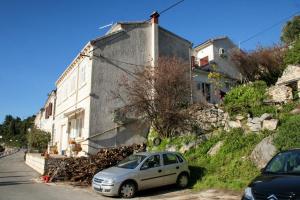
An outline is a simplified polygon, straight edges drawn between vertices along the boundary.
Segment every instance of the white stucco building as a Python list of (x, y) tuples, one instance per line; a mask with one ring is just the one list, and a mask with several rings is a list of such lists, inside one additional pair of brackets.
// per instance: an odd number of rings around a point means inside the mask
[[(193, 80), (193, 99), (195, 102), (202, 101), (206, 101), (210, 103), (218, 103), (230, 89), (233, 86), (238, 82), (242, 80), (242, 76), (241, 72), (234, 64), (230, 59), (230, 55), (233, 50), (237, 48), (236, 46), (228, 37), (224, 36), (208, 40), (194, 47), (192, 54)], [(222, 74), (222, 88), (217, 91), (211, 82), (208, 78), (208, 74), (214, 70)]]

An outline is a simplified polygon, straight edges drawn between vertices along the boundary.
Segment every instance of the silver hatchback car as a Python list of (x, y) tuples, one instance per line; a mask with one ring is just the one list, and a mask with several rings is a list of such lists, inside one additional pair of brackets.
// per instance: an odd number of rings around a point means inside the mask
[(93, 178), (92, 186), (95, 191), (107, 196), (120, 196), (124, 198), (132, 198), (137, 191), (172, 184), (177, 184), (180, 188), (184, 188), (188, 186), (190, 172), (189, 171), (187, 162), (180, 153), (172, 152), (142, 152), (130, 156), (121, 161), (118, 165), (104, 170), (96, 174)]

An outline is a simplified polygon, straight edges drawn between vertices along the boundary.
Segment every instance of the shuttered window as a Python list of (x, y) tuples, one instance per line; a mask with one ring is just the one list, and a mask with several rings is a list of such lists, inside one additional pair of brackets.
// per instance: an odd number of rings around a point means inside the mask
[(204, 66), (208, 64), (209, 64), (209, 60), (208, 56), (201, 58), (200, 61), (200, 66)]

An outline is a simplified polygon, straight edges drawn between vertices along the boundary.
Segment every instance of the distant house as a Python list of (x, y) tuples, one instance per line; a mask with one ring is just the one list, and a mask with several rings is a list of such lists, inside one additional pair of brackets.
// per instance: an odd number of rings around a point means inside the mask
[(47, 132), (51, 133), (53, 139), (54, 134), (54, 130), (55, 114), (56, 96), (56, 90), (52, 90), (48, 95), (48, 97), (44, 105), (36, 115), (34, 122), (36, 128), (40, 129)]
[[(193, 48), (192, 56), (193, 78), (193, 100), (196, 102), (202, 101), (206, 101), (210, 103), (218, 103), (230, 89), (233, 86), (243, 78), (241, 72), (234, 64), (230, 59), (230, 53), (238, 47), (227, 37), (225, 36), (207, 40)], [(208, 78), (208, 74), (214, 70), (222, 74), (222, 88), (216, 92), (216, 90)]]
[[(113, 98), (112, 92), (119, 89), (119, 81), (126, 76), (130, 81), (132, 78), (132, 74), (137, 67), (150, 66), (154, 65), (159, 56), (175, 56), (182, 59), (190, 67), (190, 55), (192, 44), (185, 39), (165, 29), (158, 25), (158, 13), (151, 14), (151, 21), (143, 22), (122, 22), (114, 24), (108, 32), (102, 37), (89, 41), (71, 63), (60, 76), (55, 84), (57, 89), (56, 94), (56, 102), (52, 105), (55, 110), (51, 114), (54, 120), (53, 135), (52, 139), (60, 154), (65, 153), (69, 155), (71, 151), (69, 143), (72, 140), (81, 145), (82, 151), (77, 155), (86, 155), (96, 153), (99, 148), (133, 144), (134, 143), (145, 143), (149, 129), (149, 123), (139, 120), (128, 120), (119, 113), (120, 108), (124, 107), (125, 103)], [(44, 123), (45, 110), (40, 116), (43, 120), (35, 120), (39, 123)]]

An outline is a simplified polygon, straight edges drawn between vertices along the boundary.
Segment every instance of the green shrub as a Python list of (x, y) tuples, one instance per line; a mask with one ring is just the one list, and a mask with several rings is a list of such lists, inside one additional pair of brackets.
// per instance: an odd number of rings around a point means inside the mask
[(265, 113), (269, 113), (274, 115), (274, 117), (277, 113), (277, 108), (275, 106), (267, 105), (259, 105), (261, 106), (256, 106), (251, 108), (248, 112), (252, 114), (254, 116), (260, 116)]
[(291, 64), (300, 64), (300, 39), (299, 39), (294, 43), (292, 48), (288, 49), (284, 58), (284, 62), (286, 65)]
[(50, 133), (43, 131), (39, 129), (32, 129), (27, 135), (28, 142), (31, 149), (39, 150), (41, 152), (46, 150), (47, 148), (47, 146), (51, 138), (51, 137)]
[(294, 102), (290, 102), (283, 105), (281, 110), (279, 111), (282, 113), (287, 113), (291, 111), (297, 107), (298, 104), (299, 106), (299, 102), (297, 101), (292, 101)]
[(284, 115), (281, 119), (281, 125), (279, 126), (278, 131), (274, 140), (274, 142), (278, 150), (287, 150), (293, 148), (299, 148), (300, 146), (300, 115)]
[(266, 97), (266, 90), (267, 86), (265, 82), (261, 81), (256, 81), (256, 82), (240, 85), (234, 88), (225, 96), (224, 101), (224, 106), (226, 110), (227, 111), (232, 115), (234, 115), (240, 113), (250, 113), (253, 108), (257, 108), (261, 106), (263, 102), (263, 101)]

